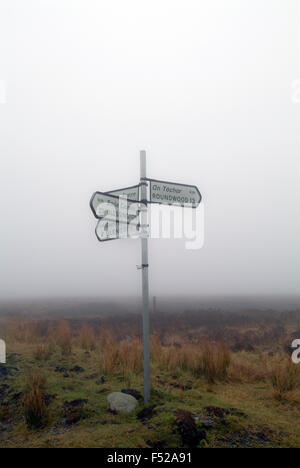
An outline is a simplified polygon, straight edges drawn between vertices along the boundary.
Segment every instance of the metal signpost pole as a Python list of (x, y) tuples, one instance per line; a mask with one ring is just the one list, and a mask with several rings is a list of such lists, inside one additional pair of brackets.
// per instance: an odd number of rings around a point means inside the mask
[[(141, 220), (142, 230), (141, 243), (142, 265), (142, 294), (143, 316), (143, 352), (144, 374), (144, 399), (145, 403), (148, 403), (150, 399), (150, 357), (149, 322), (149, 290), (148, 267), (149, 269), (148, 260), (148, 213), (147, 204), (141, 206)], [(140, 155), (141, 200), (142, 202), (147, 200), (146, 164), (146, 152), (141, 150)]]
[[(143, 354), (144, 376), (144, 400), (147, 404), (150, 400), (150, 349), (149, 326), (149, 283), (148, 274), (149, 270), (148, 259), (148, 239), (149, 235), (148, 212), (148, 203), (178, 206), (182, 207), (196, 208), (200, 205), (202, 198), (201, 194), (198, 188), (193, 185), (181, 184), (153, 179), (147, 179), (146, 174), (146, 151), (140, 151), (140, 184), (111, 191), (112, 192), (95, 192), (90, 201), (90, 207), (94, 215), (98, 220), (98, 224), (96, 228), (96, 236), (100, 242), (122, 238), (120, 224), (122, 223), (121, 206), (120, 201), (123, 197), (127, 197), (128, 206), (140, 202), (140, 228), (142, 265), (137, 267), (142, 270), (142, 297), (143, 319)], [(107, 206), (114, 208), (117, 220), (117, 227), (114, 223), (112, 229), (108, 224), (107, 229), (103, 229), (102, 221), (114, 221), (107, 218)], [(156, 311), (156, 297), (153, 306), (154, 311)], [(149, 200), (148, 197), (148, 185), (149, 187)], [(103, 205), (106, 205), (105, 210)]]

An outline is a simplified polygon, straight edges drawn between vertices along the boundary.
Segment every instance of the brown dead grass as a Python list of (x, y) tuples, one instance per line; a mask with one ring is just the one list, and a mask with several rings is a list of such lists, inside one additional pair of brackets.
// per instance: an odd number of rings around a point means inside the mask
[(119, 373), (126, 374), (133, 374), (137, 375), (142, 372), (143, 366), (143, 361), (142, 344), (139, 340), (135, 339), (129, 342), (125, 340), (119, 342), (110, 335), (109, 340), (107, 336), (106, 339), (102, 344), (99, 351), (99, 363), (101, 371), (106, 375)]
[(52, 341), (36, 345), (35, 349), (34, 350), (34, 358), (38, 361), (45, 361), (49, 360), (55, 349), (55, 347)]
[(231, 381), (236, 382), (241, 382), (250, 383), (264, 381), (267, 379), (267, 362), (265, 356), (257, 355), (253, 353), (248, 353), (244, 351), (239, 353), (233, 354), (232, 353), (230, 366), (228, 370), (228, 376)]
[[(254, 350), (240, 350), (236, 352), (231, 352), (225, 342), (236, 340), (237, 329), (227, 327), (223, 333), (219, 330), (209, 342), (203, 335), (203, 329), (190, 331), (183, 334), (179, 331), (168, 335), (156, 333), (151, 336), (151, 364), (153, 368), (179, 376), (183, 373), (188, 373), (197, 378), (204, 377), (210, 385), (225, 380), (235, 382), (246, 383), (262, 381), (270, 382), (278, 399), (287, 393), (298, 390), (299, 378), (296, 367), (287, 358), (283, 361), (277, 350), (271, 353)], [(21, 320), (10, 320), (8, 324), (9, 335), (14, 342), (34, 344), (33, 353), (36, 360), (48, 360), (55, 351), (58, 345), (62, 355), (68, 356), (78, 346), (85, 350), (95, 351), (98, 358), (99, 367), (103, 373), (108, 375), (119, 374), (127, 377), (142, 374), (143, 365), (142, 341), (136, 337), (126, 340), (120, 337), (119, 330), (111, 325), (106, 327), (93, 326), (93, 321), (84, 322), (52, 321), (48, 323), (44, 321), (19, 319)], [(253, 347), (263, 337), (278, 339), (281, 335), (282, 331), (279, 326), (274, 326), (267, 330), (264, 325), (257, 331), (255, 327), (251, 328), (241, 326), (239, 331), (248, 336), (247, 343)], [(276, 343), (277, 349), (281, 347)]]
[(56, 337), (57, 343), (59, 346), (61, 350), (62, 355), (70, 355), (72, 351), (72, 337), (71, 330), (70, 326), (67, 321), (62, 321), (58, 326), (56, 332)]
[(224, 343), (217, 343), (215, 344), (205, 343), (202, 353), (200, 363), (200, 369), (210, 384), (219, 381), (223, 381), (227, 379), (228, 374), (228, 370), (230, 363), (230, 353), (227, 347)]
[(43, 390), (45, 386), (46, 382), (45, 376), (41, 374), (37, 374), (29, 373), (27, 383), (28, 387), (28, 391), (25, 393), (23, 401), (24, 409), (24, 414), (26, 423), (29, 428), (37, 429), (42, 427), (46, 425), (48, 420), (48, 410), (45, 401), (44, 392)]
[(276, 360), (272, 365), (270, 369), (269, 374), (270, 381), (274, 389), (274, 397), (279, 400), (283, 399), (284, 395), (289, 392), (292, 392), (298, 388), (300, 384), (300, 376), (299, 367), (295, 364), (288, 358), (284, 357), (284, 358)]
[(86, 350), (94, 350), (96, 347), (97, 341), (95, 333), (93, 329), (88, 325), (84, 325), (81, 329), (79, 338), (80, 342), (82, 348)]
[(190, 372), (197, 377), (203, 376), (207, 379), (209, 383), (213, 383), (225, 380), (228, 376), (228, 370), (230, 363), (231, 355), (227, 347), (224, 343), (214, 343), (204, 342), (204, 345), (196, 344), (180, 343), (177, 338), (176, 344), (167, 346), (163, 346), (155, 336), (151, 340), (151, 353), (152, 361), (158, 365), (162, 370), (166, 369), (173, 372)]

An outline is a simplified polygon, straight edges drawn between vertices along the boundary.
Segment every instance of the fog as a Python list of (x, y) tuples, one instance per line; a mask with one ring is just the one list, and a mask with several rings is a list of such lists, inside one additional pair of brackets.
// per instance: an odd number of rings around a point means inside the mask
[(151, 0), (97, 0), (0, 0), (0, 80), (5, 91), (0, 104), (0, 240), (0, 298), (49, 297), (139, 296), (140, 292), (140, 243), (136, 239), (98, 243), (94, 232), (96, 221), (88, 205), (92, 192), (112, 190), (139, 183), (139, 149), (147, 150), (148, 177), (197, 185), (202, 193), (205, 210), (205, 244), (201, 250), (186, 250), (184, 240), (149, 240), (150, 290), (152, 295), (294, 295), (299, 293), (300, 272), (299, 165), (300, 104), (292, 99), (293, 83), (300, 78), (299, 2), (295, 0)]

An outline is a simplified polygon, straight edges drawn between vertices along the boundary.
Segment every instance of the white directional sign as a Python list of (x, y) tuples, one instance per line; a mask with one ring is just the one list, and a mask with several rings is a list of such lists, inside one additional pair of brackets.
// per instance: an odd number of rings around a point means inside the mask
[(150, 181), (150, 202), (155, 203), (188, 207), (197, 208), (202, 200), (202, 197), (199, 190), (196, 186), (155, 180), (151, 179), (146, 179)]
[(119, 237), (119, 223), (109, 222), (105, 225), (99, 220), (98, 222), (95, 230), (96, 236), (100, 242), (101, 242), (118, 239)]
[[(103, 218), (107, 213), (111, 215), (111, 219), (115, 219), (121, 222), (129, 222), (138, 215), (139, 189), (139, 185), (135, 186), (103, 193), (104, 192), (96, 192), (92, 197), (90, 205), (95, 217), (99, 219)], [(107, 205), (112, 205), (111, 210), (108, 210), (109, 206)], [(128, 210), (132, 213), (128, 217)], [(134, 208), (133, 204), (137, 204)]]
[(135, 220), (130, 223), (132, 224), (121, 223), (117, 222), (104, 218), (98, 221), (95, 231), (97, 239), (101, 242), (118, 239), (125, 239), (129, 238), (132, 239), (136, 239), (140, 237), (141, 233), (139, 220)]
[(107, 193), (107, 194), (111, 194), (115, 196), (126, 196), (128, 200), (138, 202), (139, 200), (139, 191), (140, 185), (136, 185), (136, 186), (129, 187), (122, 189), (115, 190), (108, 192)]

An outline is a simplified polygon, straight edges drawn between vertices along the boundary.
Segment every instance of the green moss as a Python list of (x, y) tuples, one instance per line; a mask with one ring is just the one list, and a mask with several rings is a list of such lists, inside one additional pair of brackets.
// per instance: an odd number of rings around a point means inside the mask
[[(106, 377), (106, 382), (102, 384), (98, 382), (101, 376), (97, 352), (91, 352), (88, 357), (81, 349), (73, 349), (72, 355), (65, 357), (58, 352), (45, 361), (38, 361), (33, 358), (33, 348), (25, 344), (21, 351), (21, 356), (14, 366), (19, 370), (4, 381), (9, 387), (9, 391), (5, 398), (9, 403), (12, 420), (9, 424), (9, 431), (0, 433), (0, 447), (145, 447), (149, 446), (180, 447), (180, 439), (174, 430), (174, 412), (178, 409), (183, 409), (197, 415), (205, 415), (204, 407), (215, 406), (226, 408), (235, 408), (245, 413), (246, 417), (235, 415), (226, 416), (226, 425), (218, 420), (215, 427), (207, 431), (207, 439), (200, 442), (202, 448), (226, 446), (234, 442), (238, 436), (244, 432), (252, 433), (255, 445), (255, 434), (265, 431), (270, 439), (271, 446), (286, 447), (300, 447), (299, 405), (287, 401), (277, 402), (272, 396), (272, 389), (268, 383), (240, 383), (228, 382), (209, 387), (206, 381), (184, 372), (180, 372), (180, 385), (190, 381), (190, 389), (182, 390), (173, 386), (175, 374), (152, 369), (152, 381), (151, 405), (156, 405), (156, 414), (147, 421), (141, 422), (136, 416), (144, 406), (141, 401), (135, 413), (128, 415), (121, 414), (115, 415), (108, 412), (107, 395), (112, 391), (120, 391), (128, 382), (128, 376), (119, 374)], [(12, 396), (26, 390), (28, 372), (41, 373), (47, 377), (45, 393), (54, 396), (49, 405), (49, 421), (47, 427), (36, 431), (30, 430), (26, 427), (21, 399), (14, 401)], [(63, 421), (64, 402), (78, 400), (87, 400), (82, 410), (82, 419), (74, 426), (66, 426)], [(143, 375), (131, 375), (130, 385), (141, 392), (143, 391)], [(84, 372), (80, 373), (67, 371), (68, 377), (59, 372), (55, 372), (55, 367), (64, 367), (69, 370), (76, 365), (84, 368)], [(164, 376), (161, 384), (156, 378), (156, 372)], [(202, 424), (197, 425), (202, 430)]]

